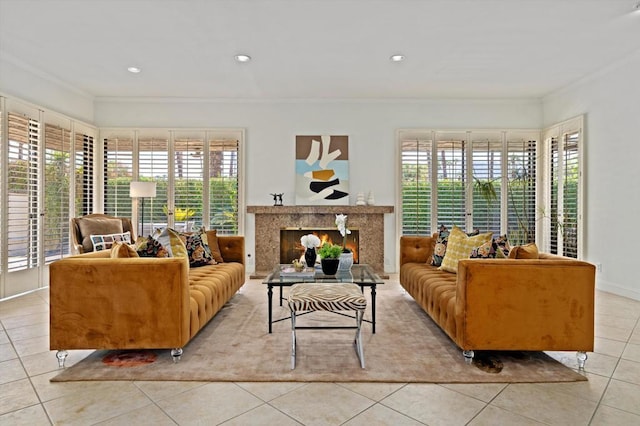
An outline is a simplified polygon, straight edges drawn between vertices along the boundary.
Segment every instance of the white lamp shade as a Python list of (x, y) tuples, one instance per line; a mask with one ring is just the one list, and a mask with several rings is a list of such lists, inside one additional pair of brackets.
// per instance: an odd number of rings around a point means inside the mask
[(135, 198), (152, 198), (156, 196), (156, 182), (142, 182), (136, 181), (130, 183), (130, 197)]

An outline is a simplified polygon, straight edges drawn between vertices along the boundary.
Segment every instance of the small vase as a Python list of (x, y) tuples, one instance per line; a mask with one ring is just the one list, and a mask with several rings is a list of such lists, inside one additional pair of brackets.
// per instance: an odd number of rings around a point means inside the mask
[(353, 253), (350, 251), (344, 251), (340, 256), (338, 270), (343, 271), (349, 271), (351, 268), (353, 264)]
[(316, 262), (316, 253), (315, 248), (307, 248), (304, 255), (306, 263), (308, 267), (314, 267)]
[(322, 270), (323, 274), (328, 275), (335, 275), (338, 269), (339, 263), (340, 260), (336, 258), (322, 258), (321, 261)]

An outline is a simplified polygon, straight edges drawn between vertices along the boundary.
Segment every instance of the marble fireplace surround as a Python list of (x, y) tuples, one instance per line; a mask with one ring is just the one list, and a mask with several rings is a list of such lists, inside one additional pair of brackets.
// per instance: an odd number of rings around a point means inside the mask
[(286, 228), (330, 228), (335, 227), (335, 214), (344, 214), (348, 216), (347, 226), (359, 229), (359, 249), (360, 263), (369, 264), (381, 277), (385, 276), (384, 271), (384, 214), (393, 213), (394, 206), (247, 206), (247, 213), (255, 215), (255, 272), (252, 278), (262, 278), (269, 274), (279, 261), (280, 255), (280, 230)]

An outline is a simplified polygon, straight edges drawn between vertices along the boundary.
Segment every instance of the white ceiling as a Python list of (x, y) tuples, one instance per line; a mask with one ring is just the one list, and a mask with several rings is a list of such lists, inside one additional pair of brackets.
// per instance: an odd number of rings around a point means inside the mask
[[(640, 47), (640, 11), (632, 12), (635, 0), (249, 0), (0, 0), (0, 54), (5, 60), (67, 84), (96, 97), (159, 97), (269, 99), (505, 98), (539, 98), (625, 60)], [(248, 53), (254, 60), (243, 65), (232, 60), (235, 53)], [(407, 56), (403, 63), (392, 63), (388, 58), (397, 52)], [(134, 64), (144, 70), (135, 76), (125, 69)]]

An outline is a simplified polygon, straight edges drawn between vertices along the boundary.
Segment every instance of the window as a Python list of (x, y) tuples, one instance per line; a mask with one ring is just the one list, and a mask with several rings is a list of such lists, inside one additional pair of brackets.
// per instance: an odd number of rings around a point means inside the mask
[(8, 271), (13, 271), (31, 268), (38, 266), (37, 245), (38, 213), (38, 168), (39, 160), (38, 146), (40, 142), (40, 121), (22, 114), (8, 113), (8, 191), (7, 195), (8, 199), (7, 221), (8, 237), (7, 249), (8, 253)]
[(75, 161), (74, 165), (75, 169), (75, 218), (93, 213), (94, 191), (94, 137), (82, 131), (78, 131), (75, 136)]
[(139, 129), (103, 129), (105, 160), (105, 211), (111, 214), (126, 215), (127, 208), (133, 211), (132, 217), (137, 217), (137, 224), (142, 223), (141, 204), (129, 198), (129, 183), (133, 180), (156, 181), (156, 198), (145, 200), (144, 235), (159, 227), (171, 226), (178, 230), (189, 230), (203, 225), (210, 229), (215, 229), (221, 234), (241, 234), (242, 218), (241, 151), (243, 132), (239, 130)]
[(104, 138), (104, 213), (114, 216), (132, 217), (132, 201), (129, 195), (129, 191), (130, 183), (133, 179), (133, 136), (118, 137)]
[(580, 147), (582, 143), (582, 116), (574, 119), (558, 124), (545, 130), (545, 140), (548, 147), (548, 163), (549, 175), (545, 187), (548, 209), (544, 213), (546, 219), (549, 250), (553, 253), (575, 258), (579, 258), (581, 251), (581, 177)]
[(429, 235), (431, 222), (431, 187), (432, 153), (432, 139), (403, 140), (401, 148), (401, 158), (402, 229), (402, 235)]
[(437, 225), (444, 224), (451, 229), (454, 224), (462, 228), (466, 228), (467, 204), (466, 190), (468, 179), (466, 164), (467, 160), (466, 149), (467, 144), (466, 133), (458, 133), (438, 132), (436, 136), (436, 162), (437, 166), (436, 183), (437, 196), (434, 204), (437, 212)]
[(469, 231), (476, 229), (482, 232), (492, 232), (497, 235), (507, 233), (512, 243), (535, 242), (536, 172), (538, 132), (512, 131), (460, 131), (400, 130), (398, 135), (401, 152), (402, 218), (401, 228), (403, 235), (431, 235), (442, 224), (450, 228), (456, 225)]
[(47, 123), (44, 130), (45, 152), (44, 159), (45, 163), (44, 184), (44, 245), (46, 264), (69, 254), (69, 222), (70, 218), (69, 209), (71, 178), (70, 158), (71, 148), (71, 132), (69, 128)]
[(169, 143), (168, 132), (160, 132), (156, 135), (141, 134), (138, 138), (139, 150), (139, 158), (138, 163), (139, 175), (138, 180), (143, 181), (152, 181), (156, 182), (156, 197), (151, 199), (144, 200), (145, 204), (144, 219), (142, 209), (138, 209), (138, 216), (140, 223), (144, 223), (144, 228), (141, 235), (147, 236), (152, 233), (155, 228), (166, 226), (168, 209)]
[(95, 129), (64, 116), (14, 99), (0, 96), (0, 170), (0, 222), (5, 233), (0, 233), (0, 299), (46, 286), (48, 277), (44, 269), (48, 263), (68, 255), (70, 251), (69, 236), (69, 220), (83, 205), (90, 207), (93, 195), (93, 141)]
[(209, 228), (218, 230), (219, 234), (237, 234), (239, 221), (238, 212), (239, 207), (238, 202), (238, 162), (239, 140), (227, 139), (215, 139), (209, 141), (209, 215)]

